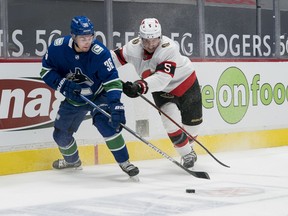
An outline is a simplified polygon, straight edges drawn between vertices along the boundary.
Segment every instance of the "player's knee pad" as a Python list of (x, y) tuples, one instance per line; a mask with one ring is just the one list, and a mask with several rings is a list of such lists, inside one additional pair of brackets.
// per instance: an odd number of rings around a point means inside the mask
[[(176, 104), (174, 103), (169, 102), (169, 103), (164, 104), (161, 108), (162, 111), (174, 121), (178, 124), (182, 125), (181, 124), (181, 114)], [(171, 133), (176, 131), (179, 129), (176, 124), (172, 122), (172, 121), (162, 114), (161, 117), (163, 124), (164, 127), (168, 133)]]
[(54, 128), (53, 137), (55, 141), (57, 144), (58, 145), (63, 147), (69, 145), (69, 144), (73, 138), (73, 133), (61, 130), (57, 128)]

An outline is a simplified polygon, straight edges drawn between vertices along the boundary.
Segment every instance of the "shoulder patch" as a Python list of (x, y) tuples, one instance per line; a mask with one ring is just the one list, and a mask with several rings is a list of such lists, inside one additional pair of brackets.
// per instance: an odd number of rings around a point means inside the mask
[(64, 38), (65, 37), (63, 37), (55, 39), (54, 44), (54, 46), (61, 46), (63, 44)]
[(164, 48), (170, 46), (170, 44), (171, 43), (167, 42), (163, 44), (162, 43), (162, 48)]
[(104, 49), (102, 47), (97, 44), (95, 44), (91, 49), (91, 51), (95, 53), (97, 55), (99, 55)]
[(140, 42), (140, 38), (136, 38), (132, 40), (132, 44), (138, 44)]

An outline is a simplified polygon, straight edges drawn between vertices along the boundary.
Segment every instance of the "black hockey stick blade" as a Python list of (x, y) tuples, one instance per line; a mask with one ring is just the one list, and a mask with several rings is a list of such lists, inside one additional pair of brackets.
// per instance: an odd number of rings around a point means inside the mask
[(185, 168), (186, 171), (195, 177), (200, 178), (206, 179), (210, 179), (210, 177), (208, 173), (200, 171), (194, 171), (186, 169)]
[(172, 158), (170, 159), (171, 158), (166, 158), (168, 159), (174, 163), (178, 166), (180, 167), (184, 170), (191, 175), (195, 176), (194, 177), (206, 179), (210, 179), (210, 177), (208, 173), (201, 171), (196, 171), (190, 170), (181, 165), (181, 164)]

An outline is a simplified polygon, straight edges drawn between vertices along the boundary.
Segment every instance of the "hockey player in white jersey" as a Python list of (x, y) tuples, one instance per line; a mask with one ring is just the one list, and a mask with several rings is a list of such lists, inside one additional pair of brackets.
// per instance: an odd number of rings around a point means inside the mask
[[(128, 97), (135, 98), (141, 94), (152, 93), (156, 105), (176, 122), (180, 125), (190, 134), (194, 137), (197, 137), (200, 125), (202, 122), (202, 104), (201, 93), (195, 70), (193, 64), (189, 58), (180, 54), (178, 45), (172, 40), (162, 34), (161, 26), (159, 22), (156, 18), (146, 18), (141, 22), (139, 30), (139, 37), (133, 39), (122, 47), (111, 52), (116, 66), (119, 67), (127, 63), (131, 63), (135, 68), (140, 78), (140, 79), (132, 83), (129, 81), (123, 84), (123, 91)], [(193, 149), (193, 143), (184, 132), (166, 117), (161, 115), (162, 122), (175, 148), (182, 158), (184, 167), (189, 168), (193, 167), (197, 159), (197, 155)]]

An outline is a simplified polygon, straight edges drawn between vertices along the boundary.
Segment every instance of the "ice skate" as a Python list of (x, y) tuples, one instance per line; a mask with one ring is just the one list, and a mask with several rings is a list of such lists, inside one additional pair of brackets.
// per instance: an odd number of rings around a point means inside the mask
[(183, 164), (184, 167), (187, 168), (191, 168), (195, 165), (194, 164), (197, 160), (197, 156), (194, 150), (192, 148), (191, 151), (189, 154), (182, 156)]
[(120, 168), (131, 177), (136, 176), (139, 172), (139, 171), (138, 167), (135, 166), (127, 160), (128, 161), (122, 162), (124, 163), (119, 163)]
[(59, 159), (55, 161), (54, 161), (52, 165), (53, 168), (56, 169), (64, 169), (71, 168), (78, 169), (82, 169), (81, 164), (82, 164), (81, 160), (79, 160), (75, 163), (69, 163), (67, 162), (63, 159)]

